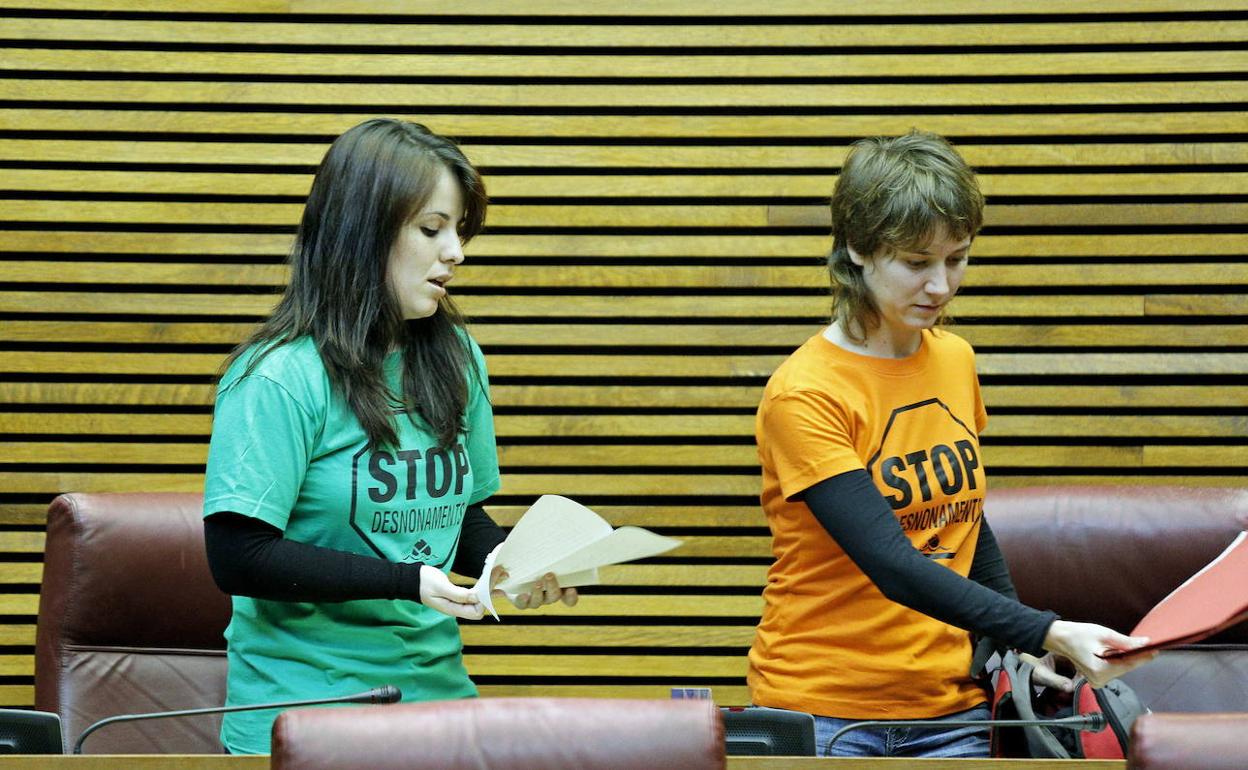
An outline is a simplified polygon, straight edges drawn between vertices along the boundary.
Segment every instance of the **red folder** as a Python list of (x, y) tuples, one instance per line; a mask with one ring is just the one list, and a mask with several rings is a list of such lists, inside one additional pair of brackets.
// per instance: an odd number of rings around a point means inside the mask
[(1248, 618), (1248, 531), (1240, 533), (1223, 552), (1158, 603), (1132, 630), (1131, 636), (1147, 636), (1151, 641), (1146, 646), (1126, 652), (1112, 651), (1103, 656), (1107, 658), (1149, 650), (1167, 648), (1199, 641)]

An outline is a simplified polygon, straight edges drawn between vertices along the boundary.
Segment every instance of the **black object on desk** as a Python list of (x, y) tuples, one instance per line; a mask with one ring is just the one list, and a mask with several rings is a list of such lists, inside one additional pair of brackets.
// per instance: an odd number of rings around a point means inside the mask
[(725, 729), (726, 754), (730, 756), (815, 756), (815, 724), (813, 716), (804, 713), (764, 707), (720, 707)]
[(17, 709), (0, 709), (0, 755), (9, 754), (64, 754), (60, 717), (54, 713), (41, 711)]

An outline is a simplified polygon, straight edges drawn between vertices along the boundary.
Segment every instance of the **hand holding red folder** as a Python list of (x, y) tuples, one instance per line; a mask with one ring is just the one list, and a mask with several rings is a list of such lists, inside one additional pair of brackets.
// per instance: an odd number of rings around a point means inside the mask
[(1201, 640), (1248, 618), (1248, 532), (1241, 532), (1222, 553), (1163, 599), (1132, 629), (1131, 636), (1148, 636), (1151, 643), (1138, 649), (1124, 652), (1112, 651), (1102, 656), (1108, 658), (1149, 650), (1168, 648)]

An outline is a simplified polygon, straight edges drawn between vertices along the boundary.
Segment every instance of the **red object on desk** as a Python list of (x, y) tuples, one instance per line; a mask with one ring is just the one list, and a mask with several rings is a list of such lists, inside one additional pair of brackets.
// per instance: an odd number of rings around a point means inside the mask
[(1150, 650), (1167, 648), (1199, 641), (1248, 618), (1248, 532), (1242, 532), (1222, 553), (1163, 599), (1132, 630), (1131, 635), (1149, 637), (1150, 643), (1136, 650), (1107, 653), (1104, 657), (1108, 658)]

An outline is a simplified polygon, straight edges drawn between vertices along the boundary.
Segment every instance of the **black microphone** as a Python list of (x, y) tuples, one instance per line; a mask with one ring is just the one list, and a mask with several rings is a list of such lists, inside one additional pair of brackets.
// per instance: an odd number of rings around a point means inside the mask
[(98, 729), (115, 723), (150, 719), (269, 709), (284, 709), (307, 706), (332, 704), (353, 703), (389, 704), (399, 701), (402, 696), (401, 690), (392, 685), (385, 685), (356, 695), (254, 705), (229, 706), (114, 716), (97, 721), (86, 728), (81, 734), (74, 745), (72, 754), (81, 754), (82, 746), (86, 738)]
[(987, 726), (1018, 727), (1039, 726), (1100, 732), (1107, 728), (1107, 721), (1102, 712), (1091, 712), (1086, 714), (1052, 719), (1030, 719), (948, 720), (933, 719), (925, 720), (876, 720), (851, 723), (835, 732), (827, 744), (829, 750), (843, 734), (859, 729), (870, 727), (944, 727)]

